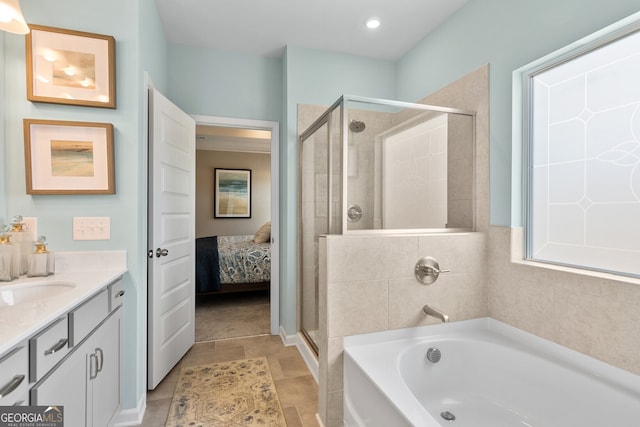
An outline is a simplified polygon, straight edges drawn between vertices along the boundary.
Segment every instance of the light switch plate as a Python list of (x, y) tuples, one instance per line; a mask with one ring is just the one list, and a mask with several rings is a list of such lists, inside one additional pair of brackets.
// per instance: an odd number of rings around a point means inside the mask
[(73, 217), (73, 240), (110, 240), (110, 217)]

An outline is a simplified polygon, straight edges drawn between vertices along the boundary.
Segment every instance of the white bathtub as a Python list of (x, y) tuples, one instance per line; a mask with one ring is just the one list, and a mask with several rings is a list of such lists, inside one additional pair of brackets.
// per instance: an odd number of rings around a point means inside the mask
[[(505, 427), (518, 426), (551, 427), (640, 427), (640, 377), (489, 318), (360, 335), (344, 338), (344, 426), (394, 426)], [(441, 353), (441, 360), (434, 364), (425, 358), (428, 348), (438, 348)]]

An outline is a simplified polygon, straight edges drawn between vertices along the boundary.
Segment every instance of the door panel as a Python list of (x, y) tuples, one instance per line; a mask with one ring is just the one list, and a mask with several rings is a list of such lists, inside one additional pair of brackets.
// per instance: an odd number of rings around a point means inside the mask
[(149, 248), (152, 256), (149, 260), (148, 279), (148, 388), (153, 390), (194, 343), (195, 333), (195, 131), (195, 122), (157, 91), (150, 89), (149, 144)]

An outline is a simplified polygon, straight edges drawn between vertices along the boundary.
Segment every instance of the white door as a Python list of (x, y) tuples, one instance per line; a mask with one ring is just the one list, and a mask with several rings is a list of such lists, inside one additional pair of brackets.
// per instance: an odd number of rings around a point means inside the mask
[(183, 112), (156, 90), (149, 89), (149, 214), (148, 312), (147, 385), (149, 389), (154, 389), (194, 343), (195, 335), (195, 140), (195, 121)]

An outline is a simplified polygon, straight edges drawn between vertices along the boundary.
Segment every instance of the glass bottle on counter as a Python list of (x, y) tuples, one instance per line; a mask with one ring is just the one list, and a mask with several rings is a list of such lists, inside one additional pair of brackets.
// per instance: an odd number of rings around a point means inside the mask
[(36, 239), (32, 232), (29, 228), (27, 224), (22, 222), (23, 218), (20, 214), (13, 217), (10, 230), (12, 237), (13, 243), (19, 247), (21, 260), (20, 263), (20, 270), (19, 275), (23, 275), (27, 273), (27, 255), (31, 252), (33, 241)]
[(21, 268), (21, 262), (22, 260), (19, 247), (11, 242), (11, 235), (9, 234), (10, 226), (2, 226), (0, 229), (0, 281), (10, 281), (19, 277)]
[(46, 236), (40, 236), (37, 241), (33, 243), (35, 247), (33, 252), (27, 255), (27, 277), (48, 276), (54, 273), (55, 269), (55, 257), (54, 253), (47, 250), (46, 243)]

